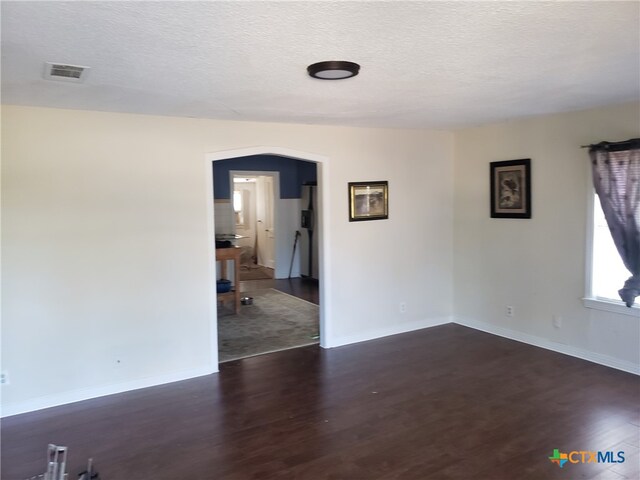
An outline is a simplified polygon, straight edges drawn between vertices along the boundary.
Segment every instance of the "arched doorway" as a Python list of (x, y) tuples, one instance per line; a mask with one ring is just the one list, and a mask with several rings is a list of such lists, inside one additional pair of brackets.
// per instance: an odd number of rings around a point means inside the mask
[(329, 277), (330, 273), (330, 251), (329, 194), (329, 165), (328, 158), (320, 155), (279, 147), (252, 147), (246, 148), (213, 152), (206, 154), (206, 174), (208, 193), (207, 217), (209, 245), (209, 264), (210, 336), (212, 367), (212, 371), (218, 371), (218, 321), (216, 291), (215, 215), (214, 210), (214, 181), (212, 173), (213, 162), (226, 159), (260, 155), (272, 155), (316, 163), (318, 180), (317, 231), (315, 235), (319, 245), (319, 252), (318, 266), (320, 278), (319, 284), (320, 294), (319, 331), (320, 337), (319, 342), (321, 347), (328, 347), (331, 343), (331, 330), (330, 305), (331, 297)]

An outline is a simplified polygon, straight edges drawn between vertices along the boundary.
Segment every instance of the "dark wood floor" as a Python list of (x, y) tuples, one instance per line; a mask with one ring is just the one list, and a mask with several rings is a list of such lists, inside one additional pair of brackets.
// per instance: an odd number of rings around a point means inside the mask
[[(55, 442), (69, 447), (72, 479), (91, 455), (103, 480), (262, 479), (470, 479), (510, 480), (638, 478), (640, 377), (451, 324), (330, 350), (306, 347), (223, 364), (218, 374), (7, 418), (2, 423), (2, 480), (21, 480), (42, 471), (47, 442)], [(567, 464), (561, 469), (548, 460), (555, 448), (563, 452), (578, 450), (624, 451), (624, 464)]]

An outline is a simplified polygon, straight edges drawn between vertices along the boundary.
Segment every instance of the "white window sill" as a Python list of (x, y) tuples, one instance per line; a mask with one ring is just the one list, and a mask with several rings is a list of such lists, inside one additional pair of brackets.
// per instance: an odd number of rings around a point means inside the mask
[(595, 309), (610, 312), (632, 316), (640, 318), (640, 307), (637, 303), (629, 309), (623, 302), (609, 299), (597, 298), (583, 298), (583, 305), (587, 308)]

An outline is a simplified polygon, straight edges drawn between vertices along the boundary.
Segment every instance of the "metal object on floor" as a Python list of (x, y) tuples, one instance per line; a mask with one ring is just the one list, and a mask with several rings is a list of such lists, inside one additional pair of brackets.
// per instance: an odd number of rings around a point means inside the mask
[(66, 470), (67, 450), (67, 446), (60, 446), (53, 444), (49, 444), (47, 448), (47, 464), (45, 473), (31, 477), (29, 480), (68, 480), (68, 474), (64, 471)]
[(241, 300), (241, 304), (244, 305), (252, 305), (253, 303), (253, 297), (242, 297)]
[(78, 480), (99, 480), (99, 476), (98, 472), (95, 472), (93, 468), (93, 459), (89, 457), (87, 465), (87, 469), (83, 472), (79, 473)]
[[(49, 444), (47, 448), (47, 465), (45, 473), (31, 477), (29, 480), (68, 480), (69, 478), (68, 473), (65, 472), (66, 468), (68, 448), (65, 446), (60, 446), (53, 444)], [(87, 470), (78, 474), (78, 480), (99, 480), (99, 474), (93, 470), (93, 460), (90, 458), (88, 462)]]
[(47, 454), (47, 469), (44, 478), (47, 480), (66, 480), (68, 476), (65, 471), (66, 470), (67, 452), (67, 447), (49, 444)]

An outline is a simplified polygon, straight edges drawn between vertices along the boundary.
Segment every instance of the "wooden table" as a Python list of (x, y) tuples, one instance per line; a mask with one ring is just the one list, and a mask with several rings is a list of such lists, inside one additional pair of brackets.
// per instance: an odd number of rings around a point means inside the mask
[(230, 292), (217, 294), (218, 301), (224, 302), (230, 298), (234, 298), (234, 312), (238, 314), (240, 306), (240, 291), (239, 287), (240, 265), (240, 260), (241, 248), (237, 246), (232, 247), (216, 249), (216, 261), (221, 261), (221, 278), (227, 279), (227, 260), (233, 260), (234, 264), (234, 283), (233, 288)]

